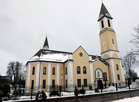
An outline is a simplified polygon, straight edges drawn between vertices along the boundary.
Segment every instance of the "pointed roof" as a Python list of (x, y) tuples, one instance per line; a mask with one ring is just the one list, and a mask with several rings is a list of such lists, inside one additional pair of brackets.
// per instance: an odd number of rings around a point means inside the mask
[(47, 39), (47, 35), (44, 43), (43, 48), (47, 46), (49, 48), (48, 40)]
[(102, 3), (100, 12), (98, 20), (99, 21), (104, 17), (109, 17), (107, 18), (113, 19), (107, 9), (103, 3)]

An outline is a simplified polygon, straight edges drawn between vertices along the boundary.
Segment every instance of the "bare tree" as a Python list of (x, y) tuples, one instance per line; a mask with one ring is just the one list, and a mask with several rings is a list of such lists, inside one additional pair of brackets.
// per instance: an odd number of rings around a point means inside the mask
[(131, 79), (133, 79), (135, 76), (134, 77), (135, 73), (137, 76), (137, 72), (136, 74), (133, 70), (136, 66), (137, 68), (138, 62), (136, 58), (136, 56), (132, 51), (130, 52), (125, 56), (123, 57), (122, 62), (124, 66), (126, 73), (127, 77)]
[(135, 45), (136, 49), (137, 50), (133, 50), (134, 54), (139, 55), (139, 24), (137, 27), (133, 28), (136, 33), (137, 34), (132, 34), (132, 35), (134, 38), (129, 42), (132, 43)]
[(15, 62), (13, 61), (9, 63), (7, 67), (7, 75), (9, 76), (13, 76), (14, 78), (13, 84), (15, 89), (16, 89), (16, 83), (17, 85), (20, 79), (22, 66), (22, 63), (21, 63), (17, 61)]

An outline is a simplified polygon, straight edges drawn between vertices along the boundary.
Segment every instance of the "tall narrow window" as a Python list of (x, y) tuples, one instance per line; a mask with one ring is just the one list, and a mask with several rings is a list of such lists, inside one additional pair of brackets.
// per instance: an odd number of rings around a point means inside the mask
[(65, 69), (65, 73), (67, 76), (67, 66)]
[(83, 70), (83, 74), (86, 74), (86, 67), (84, 65)]
[(43, 73), (45, 76), (46, 72), (46, 67), (44, 67), (43, 69)]
[(120, 75), (118, 73), (117, 78), (119, 81), (120, 79)]
[(112, 39), (112, 44), (114, 44), (114, 39)]
[(32, 71), (32, 75), (36, 74), (35, 73), (35, 67), (33, 67)]
[(55, 80), (52, 80), (52, 88), (55, 88)]
[(77, 79), (77, 86), (80, 87), (81, 87), (81, 79)]
[(84, 79), (84, 87), (87, 87), (87, 79)]
[(111, 27), (109, 18), (108, 21), (108, 26)]
[(116, 65), (116, 69), (119, 70), (119, 67), (117, 63)]
[(67, 87), (67, 79), (66, 81), (66, 89)]
[(33, 90), (34, 86), (34, 80), (32, 80), (31, 87)]
[(80, 67), (78, 65), (77, 70), (77, 74), (80, 74)]
[(102, 28), (104, 28), (104, 23), (102, 19), (101, 24)]
[(52, 75), (55, 75), (55, 67), (53, 67), (52, 71)]
[(46, 86), (46, 80), (43, 80), (43, 88), (47, 87)]

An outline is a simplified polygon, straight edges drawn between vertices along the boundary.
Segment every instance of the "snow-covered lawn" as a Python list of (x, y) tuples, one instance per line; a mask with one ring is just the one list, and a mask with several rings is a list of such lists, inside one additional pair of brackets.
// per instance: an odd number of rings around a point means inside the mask
[(127, 98), (118, 100), (116, 101), (111, 101), (114, 102), (139, 102), (139, 96), (137, 97)]

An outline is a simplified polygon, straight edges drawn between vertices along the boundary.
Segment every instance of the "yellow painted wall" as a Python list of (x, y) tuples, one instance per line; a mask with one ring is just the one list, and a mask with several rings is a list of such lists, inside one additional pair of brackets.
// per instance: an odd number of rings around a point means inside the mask
[[(100, 41), (101, 49), (101, 53), (106, 51), (109, 50), (117, 50), (118, 51), (117, 41), (116, 38), (115, 33), (107, 30), (106, 31), (100, 34)], [(106, 44), (106, 50), (104, 50), (104, 45), (103, 44), (104, 40)], [(112, 44), (112, 39), (114, 39), (114, 44)]]
[(63, 86), (64, 83), (63, 82), (64, 78), (63, 80), (64, 77), (63, 72), (63, 67), (65, 66), (61, 65), (60, 66), (59, 65), (60, 69), (59, 73), (60, 72), (59, 74), (59, 79), (60, 77), (59, 81), (61, 86)]
[[(41, 68), (41, 78), (40, 85), (44, 92), (45, 91), (46, 92), (47, 91), (47, 87), (48, 75), (48, 64), (46, 64), (42, 63)], [(44, 89), (43, 86), (43, 80), (46, 80), (46, 87)], [(43, 74), (43, 68), (46, 67), (46, 74)]]
[(96, 80), (96, 76), (95, 72), (96, 74), (96, 69), (98, 69), (98, 68), (102, 70), (103, 73), (107, 73), (107, 81), (108, 79), (107, 83), (110, 83), (109, 73), (109, 69), (108, 66), (107, 66), (101, 62), (100, 62), (98, 58), (97, 57), (97, 61), (93, 64), (93, 68), (94, 76), (93, 74), (94, 80), (95, 82)]
[(111, 56), (114, 58), (119, 58), (119, 56), (115, 53)]
[[(116, 82), (120, 82), (124, 80), (122, 80), (122, 75), (121, 71), (120, 62), (119, 60), (114, 60), (114, 66), (115, 74)], [(118, 73), (120, 75), (120, 79), (119, 81), (117, 77)], [(119, 68), (119, 70), (116, 69), (116, 64), (118, 64)]]
[(26, 89), (25, 92), (27, 92), (27, 82), (28, 80), (27, 79), (28, 77), (29, 65), (27, 65), (27, 69), (26, 76), (25, 89)]
[(103, 59), (106, 59), (110, 57), (106, 54), (106, 55), (103, 56)]
[[(51, 83), (50, 85), (52, 86), (52, 85), (52, 80), (55, 80), (55, 85), (57, 85), (57, 64), (51, 64), (51, 77), (50, 81), (51, 79), (50, 83)], [(52, 68), (55, 67), (55, 75), (52, 75)]]
[[(84, 84), (83, 80), (86, 79), (87, 79), (87, 83), (90, 84), (91, 83), (90, 76), (90, 71), (89, 56), (88, 55), (82, 47), (80, 47), (74, 52), (72, 58), (73, 56), (73, 79), (74, 77), (73, 81), (74, 85), (77, 85), (77, 79), (81, 79), (81, 85), (85, 85)], [(81, 72), (81, 74), (77, 74), (77, 66), (80, 66)], [(83, 74), (83, 67), (86, 66), (87, 72), (86, 74)], [(81, 53), (84, 55), (82, 57), (78, 54)]]
[[(29, 88), (31, 89), (32, 80), (34, 80), (34, 90), (32, 91), (35, 91), (36, 82), (36, 78), (37, 68), (37, 64), (31, 64), (30, 79), (30, 84), (29, 85), (30, 87)], [(35, 74), (33, 75), (32, 76), (33, 67), (35, 67)]]

